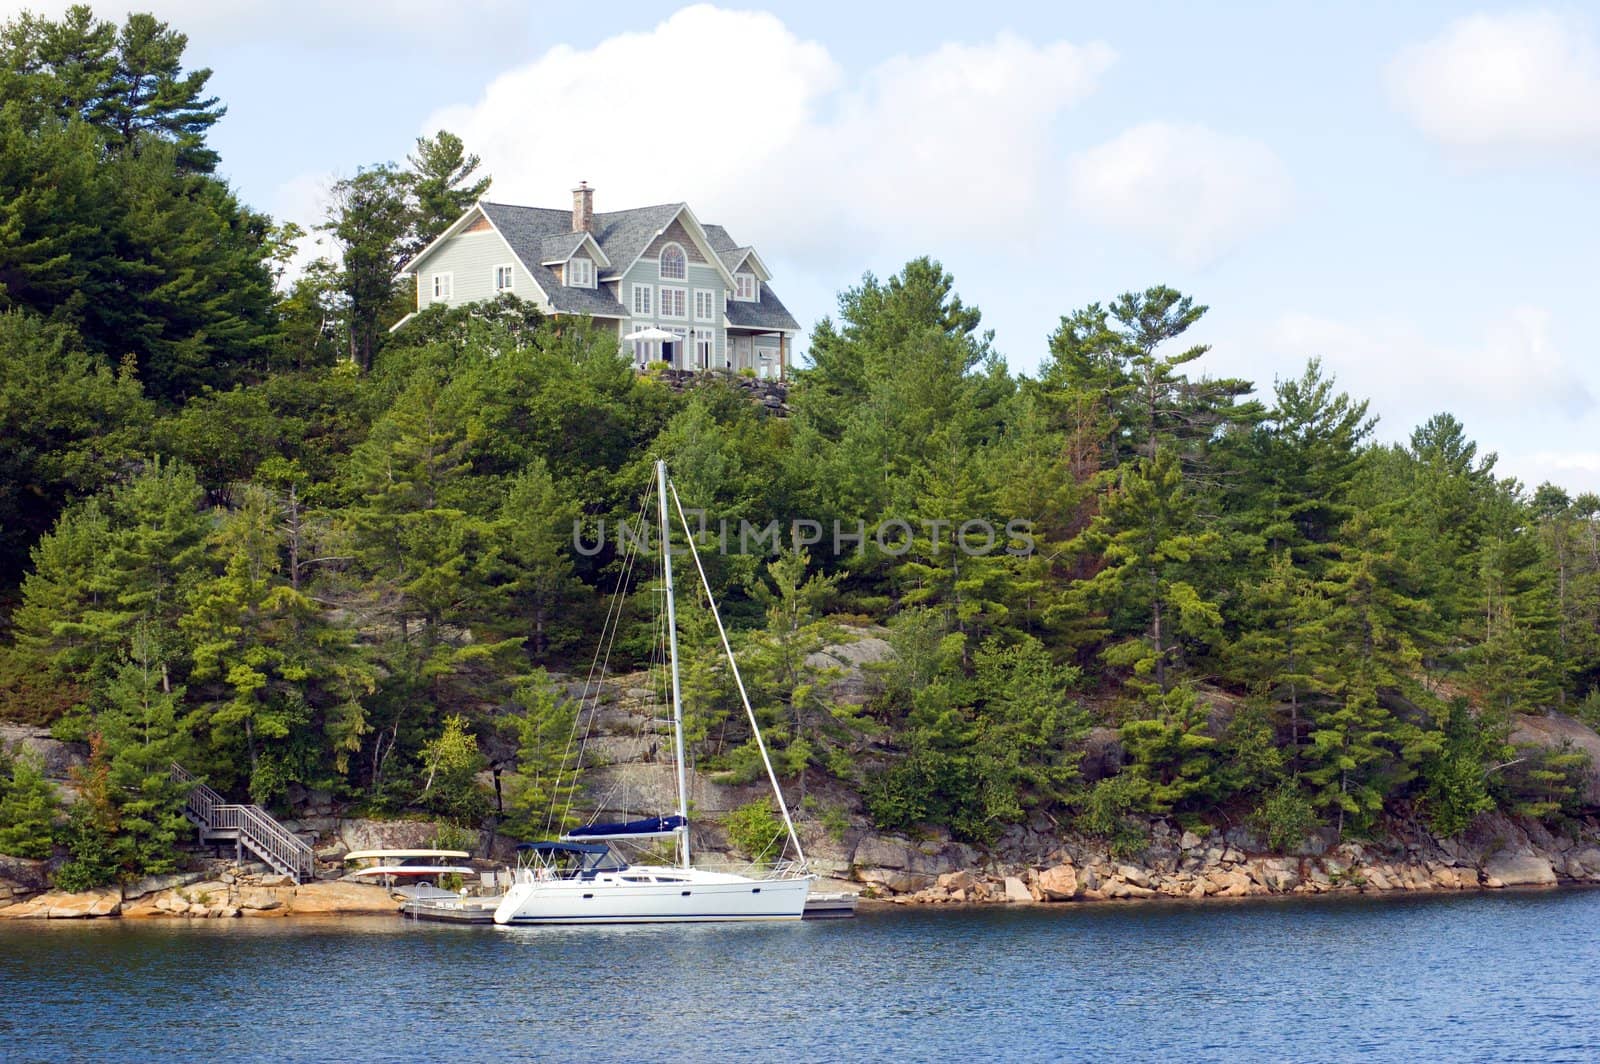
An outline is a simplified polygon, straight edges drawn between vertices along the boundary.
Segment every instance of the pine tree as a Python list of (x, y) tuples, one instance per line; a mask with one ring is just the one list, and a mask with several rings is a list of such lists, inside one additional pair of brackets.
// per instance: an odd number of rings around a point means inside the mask
[(1142, 459), (1122, 473), (1117, 487), (1106, 498), (1100, 513), (1078, 541), (1079, 549), (1098, 553), (1106, 561), (1102, 569), (1069, 591), (1068, 597), (1090, 608), (1107, 610), (1114, 641), (1101, 654), (1109, 665), (1130, 670), (1132, 686), (1164, 694), (1172, 689), (1172, 671), (1183, 639), (1202, 643), (1215, 638), (1222, 619), (1217, 603), (1202, 589), (1203, 563), (1220, 552), (1220, 536), (1198, 526), (1195, 501), (1185, 488), (1176, 456), (1170, 449), (1152, 461)]
[(38, 860), (52, 855), (52, 830), (61, 805), (54, 788), (45, 778), (37, 758), (25, 752), (10, 760), (0, 751), (0, 854)]
[(1191, 687), (1179, 686), (1165, 692), (1152, 691), (1149, 702), (1155, 716), (1125, 722), (1119, 734), (1129, 759), (1125, 772), (1140, 783), (1138, 798), (1144, 810), (1159, 815), (1217, 796), (1220, 785), (1215, 738), (1208, 734), (1209, 722), (1207, 708), (1197, 700)]
[(123, 874), (130, 876), (165, 874), (175, 869), (177, 839), (189, 830), (183, 812), (187, 789), (171, 775), (172, 764), (186, 760), (193, 743), (189, 720), (183, 709), (184, 688), (169, 685), (166, 664), (158, 658), (159, 642), (143, 624), (132, 635), (127, 656), (106, 690), (106, 705), (95, 717), (95, 723), (108, 755), (111, 803), (116, 807), (117, 845)]
[(415, 200), (415, 216), (408, 254), (414, 254), (427, 245), (488, 192), (493, 180), (487, 176), (472, 180), (481, 162), (477, 155), (467, 153), (460, 137), (446, 130), (440, 130), (431, 138), (417, 137), (415, 152), (407, 158), (411, 179), (411, 192)]

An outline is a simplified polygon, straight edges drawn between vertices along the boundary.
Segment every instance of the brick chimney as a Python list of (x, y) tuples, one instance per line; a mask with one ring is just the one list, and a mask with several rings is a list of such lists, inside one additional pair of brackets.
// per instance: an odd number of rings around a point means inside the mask
[(573, 190), (572, 232), (593, 232), (593, 190), (582, 180), (579, 186)]

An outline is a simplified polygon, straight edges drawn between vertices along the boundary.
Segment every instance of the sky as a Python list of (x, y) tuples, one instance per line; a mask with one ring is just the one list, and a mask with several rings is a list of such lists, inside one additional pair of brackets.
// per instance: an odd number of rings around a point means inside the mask
[[(869, 272), (886, 278), (919, 254), (940, 260), (1014, 372), (1035, 373), (1063, 314), (1153, 284), (1169, 284), (1212, 308), (1190, 334), (1213, 347), (1191, 370), (1254, 380), (1263, 399), (1313, 357), (1379, 419), (1378, 439), (1401, 440), (1434, 412), (1453, 412), (1504, 476), (1600, 492), (1600, 345), (1590, 324), (1600, 287), (1600, 4), (1532, 6), (1413, 3), (868, 3), (825, 0), (755, 7), (702, 4), (382, 0), (329, 6), (292, 0), (152, 0), (147, 9), (190, 37), (187, 66), (213, 68), (211, 88), (230, 109), (211, 135), (226, 177), (253, 208), (309, 226), (320, 220), (329, 182), (375, 162), (403, 160), (418, 136), (449, 128), (482, 158), (496, 201), (565, 208), (579, 179), (594, 185), (597, 211), (681, 200), (761, 253), (785, 302), (804, 327), (836, 311), (838, 294)], [(53, 0), (23, 5), (49, 15), (66, 6)]]

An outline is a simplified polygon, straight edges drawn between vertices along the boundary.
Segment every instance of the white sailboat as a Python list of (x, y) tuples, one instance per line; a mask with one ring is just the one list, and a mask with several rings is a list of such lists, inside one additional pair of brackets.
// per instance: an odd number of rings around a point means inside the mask
[[(494, 921), (501, 925), (800, 920), (815, 876), (807, 872), (804, 854), (738, 670), (681, 505), (668, 480), (664, 461), (656, 463), (661, 555), (665, 595), (677, 796), (676, 814), (617, 824), (597, 824), (571, 831), (555, 841), (524, 844), (511, 886), (494, 912)], [(668, 497), (670, 492), (749, 720), (796, 859), (758, 877), (695, 868), (691, 864), (686, 763), (676, 629)], [(615, 840), (670, 839), (676, 842), (676, 862), (670, 865), (631, 865), (609, 844)]]

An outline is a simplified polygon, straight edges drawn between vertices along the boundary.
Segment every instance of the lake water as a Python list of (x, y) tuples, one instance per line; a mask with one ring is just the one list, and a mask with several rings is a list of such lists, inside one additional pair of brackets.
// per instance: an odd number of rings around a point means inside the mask
[(1600, 1057), (1600, 890), (1419, 898), (1001, 909), (892, 909), (842, 921), (585, 929), (464, 927), (381, 918), (354, 920), (0, 922), (0, 1060), (527, 1060), (937, 1060), (1186, 1059), (1592, 1060)]

